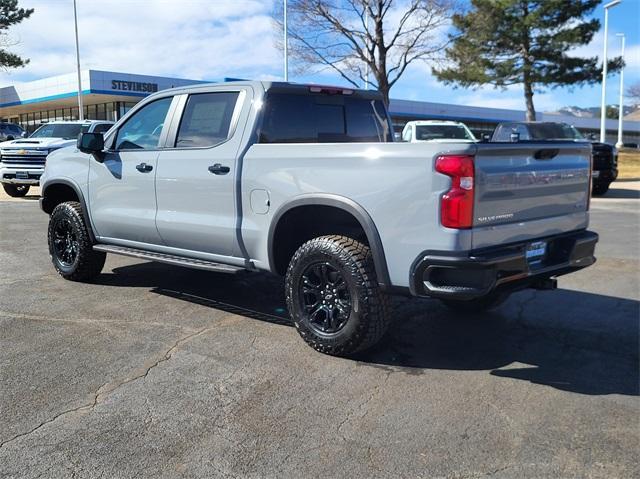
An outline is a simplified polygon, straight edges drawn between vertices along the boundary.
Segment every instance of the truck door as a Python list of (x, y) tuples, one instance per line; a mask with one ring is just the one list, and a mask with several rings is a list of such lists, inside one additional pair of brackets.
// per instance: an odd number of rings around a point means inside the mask
[(235, 197), (236, 163), (252, 98), (252, 90), (246, 86), (231, 90), (225, 88), (181, 96), (173, 118), (171, 130), (164, 149), (159, 153), (156, 188), (158, 206), (156, 220), (158, 232), (167, 246), (184, 250), (228, 256), (238, 256), (235, 228), (237, 215)]
[(156, 167), (161, 143), (166, 137), (169, 122), (165, 121), (171, 108), (174, 97), (170, 96), (147, 103), (130, 116), (107, 140), (107, 151), (101, 164), (95, 161), (90, 162), (89, 187), (89, 202), (92, 220), (96, 235), (106, 239), (123, 240), (149, 244), (161, 244), (162, 242), (155, 225), (156, 206), (155, 185)]

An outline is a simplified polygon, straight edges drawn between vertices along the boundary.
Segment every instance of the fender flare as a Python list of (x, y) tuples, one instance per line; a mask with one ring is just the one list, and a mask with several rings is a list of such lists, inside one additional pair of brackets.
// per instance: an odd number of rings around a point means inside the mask
[(93, 232), (93, 228), (84, 196), (80, 187), (74, 182), (68, 179), (62, 178), (56, 178), (58, 179), (53, 179), (41, 185), (41, 197), (39, 200), (39, 204), (42, 211), (48, 214), (44, 207), (44, 203), (46, 200), (46, 194), (47, 188), (56, 185), (64, 185), (69, 187), (74, 190), (82, 207), (83, 218), (89, 234), (90, 238), (93, 243), (96, 243), (96, 239)]
[(382, 243), (380, 236), (373, 220), (366, 210), (358, 203), (346, 197), (334, 194), (316, 193), (311, 193), (298, 196), (279, 207), (274, 215), (269, 228), (268, 237), (268, 257), (270, 268), (273, 272), (275, 262), (274, 247), (274, 239), (276, 228), (284, 214), (297, 207), (304, 206), (326, 206), (340, 209), (352, 215), (359, 223), (365, 232), (372, 254), (379, 286), (384, 289), (392, 287)]

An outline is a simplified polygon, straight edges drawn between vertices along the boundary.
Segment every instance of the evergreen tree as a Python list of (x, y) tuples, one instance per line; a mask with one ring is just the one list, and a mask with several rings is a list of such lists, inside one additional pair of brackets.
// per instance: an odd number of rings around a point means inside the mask
[(8, 37), (7, 31), (11, 26), (19, 23), (30, 16), (35, 11), (31, 9), (18, 8), (18, 0), (0, 0), (0, 67), (5, 69), (23, 67), (30, 61), (8, 51), (4, 47), (11, 46), (12, 44)]
[[(593, 12), (601, 0), (471, 0), (470, 8), (464, 13), (454, 15), (452, 19), (455, 32), (449, 36), (453, 44), (446, 51), (448, 66), (433, 71), (437, 78), (446, 83), (469, 87), (492, 85), (498, 88), (519, 84), (523, 85), (528, 120), (535, 120), (534, 93), (549, 88), (596, 83), (601, 81), (601, 67), (597, 57), (582, 58), (571, 55), (571, 50), (589, 43), (600, 28), (600, 23), (598, 19), (585, 20), (585, 16)], [(620, 69), (622, 62), (619, 58), (608, 63), (609, 71)]]

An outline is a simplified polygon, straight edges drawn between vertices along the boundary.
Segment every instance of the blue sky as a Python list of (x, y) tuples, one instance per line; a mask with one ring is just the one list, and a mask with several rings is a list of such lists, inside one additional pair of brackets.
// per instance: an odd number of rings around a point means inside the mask
[[(124, 0), (78, 0), (78, 8), (82, 67), (129, 72), (214, 80), (227, 76), (260, 79), (280, 79), (282, 74), (282, 55), (275, 46), (277, 36), (272, 22), (273, 2), (257, 0)], [(20, 0), (20, 6), (36, 8), (33, 16), (11, 30), (10, 35), (15, 43), (11, 50), (29, 57), (32, 61), (26, 68), (0, 73), (0, 86), (8, 85), (74, 71), (75, 65), (72, 0)], [(430, 75), (430, 65), (423, 63), (410, 67), (392, 91), (392, 98), (414, 99), (447, 103), (524, 109), (521, 88), (517, 86), (503, 91), (488, 87), (477, 90), (456, 89), (439, 83)], [(640, 0), (625, 0), (609, 12), (609, 56), (619, 54), (620, 42), (615, 33), (624, 32), (627, 38), (627, 68), (625, 72), (625, 85), (640, 81)], [(554, 89), (534, 96), (537, 111), (551, 111), (570, 104), (585, 107), (600, 105), (600, 85), (575, 89)], [(326, 83), (344, 83), (334, 75), (317, 73), (306, 76), (290, 76), (291, 81)], [(579, 53), (587, 56), (602, 55), (603, 35), (601, 31), (589, 45), (580, 49)], [(619, 90), (617, 75), (610, 75), (607, 84), (607, 102), (616, 104)], [(593, 15), (602, 20), (604, 16), (603, 7), (599, 7)]]

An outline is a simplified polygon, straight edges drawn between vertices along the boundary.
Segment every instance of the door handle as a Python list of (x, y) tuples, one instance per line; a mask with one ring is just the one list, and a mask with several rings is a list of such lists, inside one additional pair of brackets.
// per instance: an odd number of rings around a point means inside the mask
[(141, 172), (148, 172), (152, 171), (153, 167), (153, 166), (149, 164), (143, 163), (136, 165), (136, 169)]
[(208, 170), (212, 173), (218, 175), (222, 175), (226, 174), (230, 172), (230, 167), (221, 165), (220, 163), (217, 163), (213, 165), (208, 167)]

